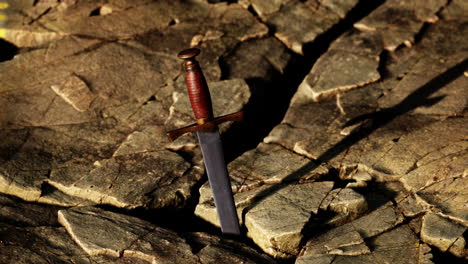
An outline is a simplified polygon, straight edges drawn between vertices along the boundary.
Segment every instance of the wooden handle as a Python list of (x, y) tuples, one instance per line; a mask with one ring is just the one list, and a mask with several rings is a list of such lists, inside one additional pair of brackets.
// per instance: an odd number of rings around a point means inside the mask
[(199, 64), (194, 58), (200, 53), (199, 49), (194, 48), (192, 49), (185, 50), (179, 53), (178, 57), (185, 60), (183, 65), (186, 73), (186, 81), (187, 89), (193, 112), (197, 121), (197, 123), (202, 124), (208, 122), (213, 119), (213, 114), (211, 98), (207, 84)]

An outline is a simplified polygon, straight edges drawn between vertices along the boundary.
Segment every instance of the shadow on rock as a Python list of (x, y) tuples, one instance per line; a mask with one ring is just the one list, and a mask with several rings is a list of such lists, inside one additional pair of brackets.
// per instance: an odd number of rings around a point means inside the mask
[[(348, 121), (345, 127), (365, 120), (364, 124), (359, 127), (357, 131), (344, 138), (319, 156), (316, 161), (311, 161), (285, 178), (282, 182), (290, 182), (299, 179), (311, 171), (317, 168), (321, 163), (325, 163), (331, 160), (339, 154), (363, 139), (367, 137), (379, 128), (383, 127), (399, 116), (407, 113), (419, 107), (432, 105), (440, 101), (443, 97), (430, 98), (430, 96), (462, 75), (468, 67), (468, 59), (466, 59), (431, 80), (419, 88), (408, 96), (398, 104), (392, 107), (384, 109), (374, 113), (360, 116)], [(282, 189), (288, 185), (282, 184), (277, 184), (270, 187), (257, 194), (252, 203), (243, 211), (243, 218), (248, 211), (256, 206), (265, 199), (275, 193)]]

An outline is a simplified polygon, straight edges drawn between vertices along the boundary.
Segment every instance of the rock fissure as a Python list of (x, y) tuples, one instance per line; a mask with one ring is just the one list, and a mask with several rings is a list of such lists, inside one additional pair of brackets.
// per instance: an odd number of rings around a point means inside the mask
[[(72, 207), (61, 211), (63, 225), (73, 225), (75, 230), (46, 226), (51, 220), (31, 217), (29, 205), (20, 210), (14, 209), (0, 197), (0, 223), (6, 217), (8, 225), (0, 228), (11, 247), (0, 251), (0, 261), (23, 263), (20, 252), (31, 252), (29, 262), (118, 263), (210, 263), (222, 261), (228, 263), (426, 263), (446, 257), (459, 260), (466, 258), (466, 177), (465, 128), (466, 96), (461, 87), (466, 87), (465, 11), (468, 7), (462, 0), (406, 1), (347, 1), (246, 0), (224, 3), (216, 1), (124, 1), (96, 3), (68, 1), (56, 3), (14, 1), (8, 8), (14, 11), (5, 27), (5, 39), (20, 48), (19, 55), (0, 64), (0, 124), (3, 141), (0, 145), (0, 190), (29, 201)], [(193, 45), (203, 48), (200, 60), (212, 93), (216, 116), (244, 109), (247, 121), (221, 127), (236, 205), (244, 232), (251, 240), (237, 243), (220, 240), (216, 231), (219, 224), (210, 191), (203, 174), (200, 151), (192, 134), (170, 144), (165, 139), (165, 131), (193, 123), (176, 52)], [(10, 225), (15, 221), (38, 224), (47, 235)], [(146, 223), (132, 229), (130, 222), (140, 223), (142, 218), (175, 229), (177, 233)], [(121, 207), (138, 218), (108, 212), (113, 207)], [(192, 233), (202, 221), (207, 234)], [(93, 204), (105, 205), (102, 210), (76, 206)], [(37, 244), (14, 243), (32, 238)], [(64, 246), (51, 248), (50, 240)], [(95, 122), (110, 116), (112, 121)], [(260, 254), (262, 250), (276, 259)], [(80, 249), (70, 238), (80, 243)]]

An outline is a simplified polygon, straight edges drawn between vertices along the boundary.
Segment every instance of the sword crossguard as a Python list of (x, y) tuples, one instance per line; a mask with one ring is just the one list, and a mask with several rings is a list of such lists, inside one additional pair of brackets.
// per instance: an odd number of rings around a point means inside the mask
[(196, 119), (196, 123), (183, 128), (171, 131), (166, 134), (171, 142), (187, 132), (204, 131), (211, 131), (217, 127), (220, 124), (227, 121), (241, 121), (243, 118), (243, 113), (239, 112), (222, 116), (220, 117), (214, 118), (210, 93), (204, 76), (199, 64), (195, 59), (196, 56), (200, 54), (200, 49), (196, 48), (192, 48), (180, 52), (177, 57), (184, 60), (183, 67), (186, 74), (186, 82), (187, 90), (194, 115)]

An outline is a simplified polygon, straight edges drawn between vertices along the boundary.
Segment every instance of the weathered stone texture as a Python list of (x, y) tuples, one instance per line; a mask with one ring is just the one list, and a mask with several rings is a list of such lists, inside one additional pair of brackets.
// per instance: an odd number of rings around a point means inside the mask
[[(298, 246), (302, 238), (301, 232), (306, 226), (312, 216), (317, 214), (322, 202), (333, 187), (333, 182), (307, 182), (305, 183), (282, 185), (265, 185), (249, 190), (238, 192), (234, 195), (239, 218), (242, 224), (246, 226), (247, 230), (247, 235), (253, 239), (263, 250), (271, 255), (279, 257), (286, 257), (289, 255), (297, 254)], [(201, 188), (201, 203), (197, 207), (195, 213), (204, 219), (218, 226), (219, 222), (208, 185)], [(287, 218), (287, 223), (283, 220)]]
[[(173, 231), (158, 227), (140, 219), (91, 207), (79, 207), (72, 209), (59, 211), (58, 216), (60, 222), (78, 245), (91, 256), (107, 256), (139, 259), (152, 263), (211, 263), (215, 260), (226, 262), (242, 263), (271, 263), (270, 259), (238, 244), (225, 242), (205, 234), (191, 234), (190, 239), (202, 245), (201, 250), (196, 253), (192, 253), (192, 248), (186, 240)], [(242, 255), (238, 254), (239, 251), (247, 254)]]
[(275, 73), (283, 73), (292, 56), (291, 55), (286, 47), (279, 41), (271, 36), (270, 38), (255, 39), (240, 43), (241, 44), (223, 58), (225, 70), (223, 71), (227, 78), (240, 78), (248, 80), (250, 79), (259, 78), (262, 80), (269, 80), (275, 76)]
[[(453, 17), (444, 10), (449, 21), (437, 21), (435, 16), (446, 1), (431, 1), (426, 8), (416, 6), (418, 12), (408, 12), (414, 8), (401, 1), (387, 1), (370, 15), (355, 25), (360, 30), (345, 34), (332, 43), (329, 50), (319, 59), (292, 99), (290, 106), (282, 122), (264, 139), (264, 143), (277, 144), (314, 160), (324, 162), (340, 171), (339, 178), (353, 181), (346, 186), (361, 188), (367, 186), (366, 182), (375, 181), (389, 191), (388, 199), (392, 199), (396, 204), (399, 220), (389, 227), (373, 227), (379, 220), (367, 222), (361, 230), (355, 230), (365, 239), (349, 241), (353, 236), (324, 239), (328, 244), (321, 246), (313, 235), (296, 263), (431, 263), (430, 247), (419, 241), (418, 235), (426, 243), (458, 256), (464, 256), (465, 241), (460, 235), (466, 228), (466, 167), (466, 94), (461, 87), (466, 87), (466, 46), (456, 33), (444, 38), (442, 32), (453, 30), (464, 32), (463, 19), (452, 9)], [(379, 58), (384, 49), (390, 51), (384, 61), (376, 61), (367, 69), (360, 70), (360, 64), (351, 62), (350, 66), (339, 67), (334, 54), (346, 53), (356, 57), (359, 62), (365, 62), (365, 58)], [(380, 236), (400, 233), (413, 244), (397, 249), (389, 244), (392, 238), (380, 245)], [(413, 45), (412, 38), (420, 29), (424, 22), (435, 23), (427, 28), (421, 41), (413, 48), (393, 50), (408, 39), (407, 46)], [(325, 222), (333, 229), (324, 234), (336, 234), (349, 224), (338, 215)], [(442, 229), (441, 225), (425, 219), (431, 219), (431, 215), (438, 217), (459, 233), (446, 237), (437, 231)], [(378, 85), (366, 85), (355, 79), (374, 73), (382, 79)], [(394, 18), (406, 25), (384, 30), (388, 25), (385, 16), (395, 11)], [(322, 208), (333, 209), (331, 201), (340, 190), (331, 191)], [(408, 226), (393, 228), (405, 218), (412, 219)], [(342, 73), (341, 69), (357, 71), (347, 77), (344, 73), (336, 77), (336, 72)], [(351, 222), (354, 228), (358, 228), (365, 216)], [(336, 101), (325, 100), (328, 96), (339, 94)], [(395, 214), (395, 209), (387, 209), (386, 214)], [(453, 2), (450, 6), (460, 7), (460, 3)], [(366, 201), (372, 201), (372, 197), (365, 194)], [(358, 211), (355, 215), (360, 216), (366, 212)], [(396, 16), (400, 11), (408, 16)]]
[(17, 198), (12, 197), (4, 195), (0, 195), (0, 222), (3, 224), (8, 224), (12, 225), (32, 227), (41, 226), (52, 226), (58, 224), (56, 217), (56, 215), (58, 208), (51, 206), (42, 205), (40, 204), (26, 203)]
[(309, 96), (318, 101), (328, 97), (343, 93), (355, 88), (378, 81), (382, 76), (378, 70), (380, 57), (383, 50), (394, 51), (402, 44), (411, 47), (414, 43), (414, 38), (422, 28), (424, 23), (435, 23), (439, 18), (435, 15), (447, 1), (443, 0), (430, 1), (427, 5), (419, 1), (413, 2), (396, 0), (385, 2), (370, 14), (354, 25), (359, 31), (349, 32), (341, 36), (332, 43), (328, 51), (319, 59), (301, 85), (302, 89), (308, 90)]
[(0, 248), (0, 263), (17, 263), (19, 264), (34, 263), (94, 263), (69, 237), (64, 228), (44, 227), (28, 227), (22, 228), (3, 224), (0, 228), (0, 237), (2, 237), (2, 242)]
[(260, 254), (256, 251), (242, 243), (237, 242), (233, 240), (222, 239), (222, 238), (204, 233), (190, 233), (186, 235), (188, 243), (197, 245), (202, 248), (197, 254), (197, 256), (203, 264), (212, 264), (219, 263), (221, 260), (225, 263), (249, 263), (253, 264), (262, 263), (260, 264), (277, 263), (265, 254)]
[(393, 1), (387, 1), (371, 13), (371, 14), (355, 24), (354, 26), (362, 31), (370, 31), (375, 32), (380, 35), (385, 49), (393, 52), (399, 45), (404, 44), (410, 47), (414, 42), (414, 37), (421, 29), (424, 22), (435, 23), (438, 19), (436, 14), (447, 2), (446, 0), (422, 1), (412, 1), (397, 0)]
[(357, 0), (335, 1), (323, 1), (319, 2), (315, 1), (279, 0), (266, 1), (258, 0), (246, 0), (241, 3), (247, 8), (250, 4), (263, 21), (274, 28), (274, 35), (289, 48), (295, 52), (301, 54), (303, 53), (303, 45), (314, 41), (317, 37), (325, 32), (340, 21), (358, 2)]
[[(271, 144), (260, 143), (256, 149), (247, 152), (229, 164), (228, 168), (230, 169), (231, 183), (235, 192), (240, 192), (265, 184), (274, 184), (291, 181), (301, 181), (316, 180), (329, 172), (324, 166), (319, 166), (310, 160), (280, 146)], [(307, 167), (316, 167), (314, 170), (308, 171), (302, 175), (295, 176), (294, 173)]]
[[(165, 207), (170, 205), (181, 206), (190, 196), (191, 188), (201, 177), (202, 170), (194, 167), (177, 154), (165, 149), (166, 145), (174, 150), (195, 146), (195, 141), (190, 137), (171, 146), (165, 138), (164, 130), (179, 127), (193, 121), (184, 86), (182, 77), (176, 53), (190, 45), (192, 37), (202, 33), (206, 36), (199, 44), (203, 50), (200, 60), (210, 83), (216, 114), (225, 114), (240, 110), (250, 97), (249, 89), (243, 80), (220, 80), (219, 58), (243, 41), (264, 36), (267, 32), (266, 26), (260, 23), (246, 10), (239, 5), (215, 4), (179, 1), (119, 1), (101, 2), (51, 1), (23, 2), (10, 6), (11, 10), (18, 10), (7, 26), (6, 39), (19, 47), (35, 47), (0, 65), (0, 103), (4, 105), (0, 118), (0, 132), (5, 140), (1, 143), (0, 190), (27, 200), (66, 205), (76, 205), (83, 201), (66, 195), (121, 207)], [(45, 183), (57, 188), (63, 203), (51, 196), (45, 197), (41, 188)], [(284, 67), (287, 59), (271, 59), (280, 67)], [(56, 34), (50, 39), (47, 34)]]
[[(392, 207), (387, 205), (383, 208), (375, 211), (368, 215), (358, 219), (350, 223), (333, 229), (317, 237), (312, 238), (306, 245), (304, 250), (300, 255), (296, 262), (297, 264), (318, 263), (385, 263), (389, 262), (394, 263), (431, 263), (430, 249), (426, 244), (421, 244), (418, 238), (409, 227), (408, 225), (403, 225), (393, 228), (401, 222), (403, 217), (395, 211)], [(369, 233), (366, 225), (369, 225), (373, 231)], [(379, 221), (379, 228), (373, 224)]]
[[(329, 192), (333, 186), (332, 182), (312, 182), (328, 172), (326, 168), (317, 165), (311, 161), (279, 146), (261, 143), (256, 149), (247, 152), (228, 165), (232, 179), (231, 183), (234, 192), (234, 196), (240, 222), (246, 226), (249, 236), (263, 249), (271, 255), (283, 257), (297, 253), (297, 249), (302, 237), (301, 233), (313, 215), (317, 214)], [(341, 212), (345, 215), (353, 215), (359, 212), (365, 211), (366, 206), (363, 197), (345, 190), (341, 196), (334, 197), (327, 205), (332, 211)], [(219, 226), (219, 222), (214, 205), (211, 191), (207, 183), (200, 190), (200, 203), (196, 206), (195, 214), (212, 223)], [(285, 225), (284, 216), (291, 220)], [(303, 170), (304, 174), (296, 172)], [(353, 197), (346, 197), (346, 193)]]
[(466, 225), (462, 226), (452, 222), (451, 221), (436, 214), (432, 213), (428, 213), (422, 218), (421, 237), (422, 241), (435, 246), (442, 251), (449, 251), (455, 255), (461, 257), (468, 257), (466, 249), (466, 241), (462, 234), (467, 230)]
[(311, 96), (314, 100), (319, 100), (323, 97), (334, 95), (374, 82), (380, 79), (380, 75), (377, 70), (379, 63), (379, 58), (375, 56), (367, 56), (358, 54), (354, 54), (344, 50), (331, 50), (321, 57), (320, 57), (310, 73), (301, 85), (303, 89), (310, 90)]
[(412, 94), (418, 93), (417, 90), (422, 87), (428, 87), (425, 89), (434, 89), (434, 87), (441, 88), (431, 94), (431, 98), (434, 102), (428, 102), (427, 106), (418, 107), (411, 111), (412, 114), (438, 115), (445, 116), (461, 116), (467, 107), (468, 97), (463, 88), (468, 86), (468, 78), (462, 75), (458, 76), (447, 76), (448, 80), (441, 79), (437, 79), (437, 77), (462, 63), (462, 58), (459, 56), (465, 53), (458, 52), (449, 57), (421, 58), (395, 87), (379, 101), (380, 108), (388, 108), (396, 105)]
[(248, 230), (247, 235), (253, 239), (264, 251), (274, 256), (291, 255), (297, 254), (297, 249), (302, 238), (301, 232), (309, 221), (312, 214), (317, 214), (321, 203), (327, 194), (333, 188), (333, 182), (314, 182), (287, 186), (269, 195), (259, 202), (254, 202), (253, 205), (248, 206), (245, 215), (245, 225)]
[[(464, 121), (455, 119), (435, 122), (429, 115), (436, 114), (446, 116), (461, 115), (466, 107), (466, 95), (460, 91), (466, 81), (462, 69), (466, 63), (459, 59), (446, 63), (440, 63), (435, 68), (429, 59), (422, 58), (389, 93), (383, 87), (367, 86), (340, 97), (336, 105), (329, 101), (318, 104), (311, 102), (311, 91), (302, 85), (292, 100), (291, 105), (282, 123), (274, 129), (264, 141), (268, 143), (277, 143), (306, 156), (328, 162), (339, 162), (340, 166), (349, 165), (356, 162), (363, 165), (372, 174), (402, 175), (415, 169), (423, 160), (439, 153), (439, 149), (444, 148), (444, 152), (456, 153), (463, 149), (462, 136), (464, 129), (460, 126)], [(405, 113), (424, 114), (416, 116), (409, 116)], [(304, 115), (305, 112), (311, 112), (315, 115)], [(393, 84), (392, 79), (383, 83)], [(405, 96), (404, 87), (409, 89)], [(411, 82), (418, 77), (418, 83)], [(395, 99), (397, 92), (401, 99)], [(436, 97), (439, 93), (445, 97)], [(449, 128), (453, 133), (446, 133)], [(368, 113), (375, 110), (374, 114)]]
[(58, 218), (60, 222), (78, 245), (91, 256), (102, 255), (109, 255), (117, 257), (122, 256), (130, 256), (145, 259), (151, 262), (160, 263), (166, 263), (175, 258), (178, 262), (191, 263), (195, 263), (195, 257), (191, 254), (191, 250), (184, 240), (172, 232), (164, 229), (155, 227), (144, 221), (137, 218), (124, 216), (90, 207), (75, 208), (77, 209), (63, 210), (59, 211)]
[[(259, 253), (248, 244), (253, 242), (268, 255), (301, 264), (380, 263), (432, 263), (431, 246), (437, 253), (435, 260), (448, 254), (467, 259), (466, 233), (468, 225), (467, 160), (468, 43), (467, 0), (387, 0), (371, 5), (355, 0), (328, 0), (152, 1), (146, 0), (74, 1), (25, 0), (9, 2), (4, 32), (6, 40), (20, 49), (13, 59), (0, 63), (0, 193), (20, 197), (0, 196), (0, 263), (276, 263), (269, 256)], [(281, 87), (302, 81), (292, 99), (284, 118), (256, 148), (244, 152), (228, 165), (239, 220), (250, 242), (237, 242), (208, 234), (165, 229), (141, 219), (89, 206), (106, 204), (109, 209), (134, 213), (152, 209), (190, 207), (183, 210), (193, 210), (195, 189), (202, 185), (194, 214), (215, 226), (220, 226), (210, 187), (202, 182), (204, 170), (200, 151), (193, 133), (169, 143), (164, 132), (194, 123), (177, 52), (188, 47), (200, 47), (203, 51), (198, 58), (208, 81), (216, 116), (239, 111), (245, 106), (256, 112), (267, 99), (282, 106), (290, 98), (284, 98), (294, 87)], [(310, 43), (324, 45), (324, 54), (304, 48)], [(271, 85), (275, 92), (261, 98)], [(219, 129), (225, 133), (231, 124), (223, 124)], [(274, 120), (284, 113), (274, 110)], [(307, 60), (318, 57), (313, 66)], [(348, 30), (336, 37), (338, 30)]]
[(367, 211), (368, 207), (367, 202), (364, 196), (358, 193), (354, 190), (349, 188), (345, 188), (341, 189), (334, 189), (329, 195), (321, 204), (321, 209), (325, 210), (329, 210), (338, 214), (348, 220), (352, 220), (362, 215)]

